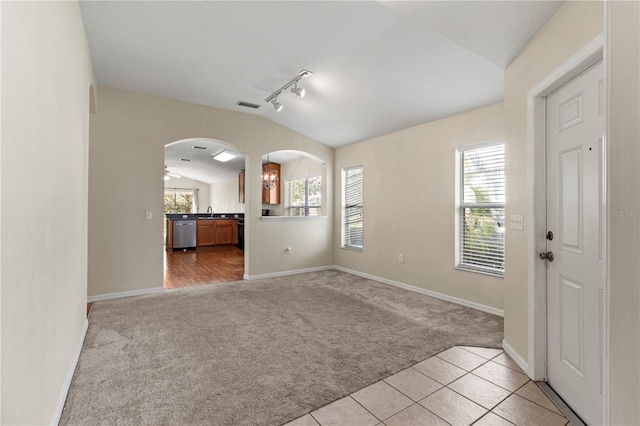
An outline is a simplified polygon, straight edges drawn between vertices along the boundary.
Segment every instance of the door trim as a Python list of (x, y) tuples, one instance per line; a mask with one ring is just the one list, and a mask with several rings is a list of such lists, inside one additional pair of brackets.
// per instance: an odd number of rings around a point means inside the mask
[[(547, 334), (546, 329), (546, 263), (539, 261), (537, 253), (545, 251), (546, 241), (546, 97), (554, 91), (584, 71), (596, 62), (605, 58), (605, 34), (601, 33), (527, 92), (527, 142), (528, 164), (528, 213), (530, 225), (527, 230), (528, 280), (528, 374), (535, 381), (546, 381)], [(607, 424), (609, 409), (608, 391), (609, 363), (609, 284), (607, 279), (605, 283), (606, 300), (605, 305), (605, 347), (603, 359), (604, 371), (603, 424)], [(608, 153), (607, 120), (607, 106), (605, 101), (605, 124), (604, 151)], [(604, 165), (606, 177), (608, 175), (609, 165), (607, 157)], [(605, 81), (607, 81), (607, 64), (604, 60)], [(608, 196), (605, 192), (605, 198), (608, 206)], [(608, 228), (605, 235), (608, 242)], [(606, 192), (608, 186), (603, 185)]]

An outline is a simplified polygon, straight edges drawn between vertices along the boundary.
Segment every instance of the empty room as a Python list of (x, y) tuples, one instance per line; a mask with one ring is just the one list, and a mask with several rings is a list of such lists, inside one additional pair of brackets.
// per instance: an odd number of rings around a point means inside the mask
[(640, 48), (640, 1), (1, 1), (0, 6), (1, 61), (0, 240), (0, 424), (15, 425), (388, 425), (640, 425)]

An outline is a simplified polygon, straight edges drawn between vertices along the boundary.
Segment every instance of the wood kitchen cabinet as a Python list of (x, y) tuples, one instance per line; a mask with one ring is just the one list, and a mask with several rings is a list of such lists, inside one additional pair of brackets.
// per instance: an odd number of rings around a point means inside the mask
[(207, 246), (233, 244), (238, 244), (238, 230), (237, 219), (201, 219), (197, 221), (197, 246)]
[(239, 173), (239, 203), (245, 203), (245, 172), (243, 171)]
[(216, 233), (215, 224), (216, 220), (197, 220), (197, 246), (211, 246), (216, 244), (215, 235), (216, 237)]
[(235, 220), (224, 220), (221, 219), (213, 221), (216, 222), (215, 227), (215, 245), (233, 244), (233, 235), (234, 223), (238, 222)]
[(271, 169), (276, 171), (278, 177), (277, 184), (274, 188), (270, 189), (265, 189), (263, 185), (262, 190), (262, 204), (280, 204), (281, 172), (281, 165), (277, 163), (267, 163), (263, 165), (263, 175)]
[(173, 244), (173, 221), (167, 218), (166, 223), (166, 236), (165, 249), (168, 250), (172, 250)]
[(235, 245), (237, 245), (239, 241), (238, 224), (238, 220), (233, 220), (232, 240), (232, 244)]

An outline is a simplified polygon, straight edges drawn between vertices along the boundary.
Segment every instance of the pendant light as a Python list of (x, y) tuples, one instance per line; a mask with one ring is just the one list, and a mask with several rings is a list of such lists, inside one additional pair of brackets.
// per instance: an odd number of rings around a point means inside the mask
[(276, 188), (279, 182), (279, 178), (278, 171), (272, 168), (271, 168), (270, 164), (269, 155), (267, 157), (267, 164), (263, 165), (262, 176), (262, 187), (266, 190), (270, 190)]

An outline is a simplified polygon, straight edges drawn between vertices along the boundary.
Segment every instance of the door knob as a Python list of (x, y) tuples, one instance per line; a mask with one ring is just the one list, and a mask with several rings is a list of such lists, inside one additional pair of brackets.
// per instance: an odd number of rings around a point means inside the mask
[(549, 260), (547, 261), (551, 262), (554, 260), (554, 256), (553, 252), (549, 251), (550, 252), (543, 252), (539, 253), (539, 255), (540, 259), (545, 260)]

